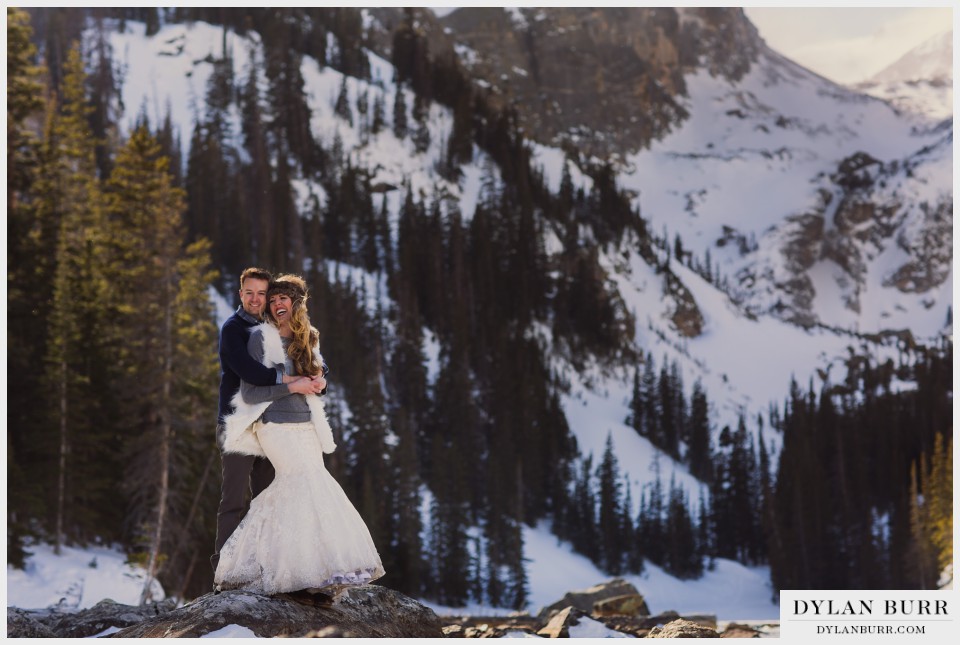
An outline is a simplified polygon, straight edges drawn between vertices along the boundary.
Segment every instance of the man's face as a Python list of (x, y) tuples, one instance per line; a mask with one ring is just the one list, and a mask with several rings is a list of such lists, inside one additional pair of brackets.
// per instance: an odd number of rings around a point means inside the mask
[(265, 280), (254, 278), (247, 278), (242, 285), (240, 291), (240, 296), (243, 309), (252, 316), (260, 318), (262, 314), (266, 301), (266, 296), (269, 283)]

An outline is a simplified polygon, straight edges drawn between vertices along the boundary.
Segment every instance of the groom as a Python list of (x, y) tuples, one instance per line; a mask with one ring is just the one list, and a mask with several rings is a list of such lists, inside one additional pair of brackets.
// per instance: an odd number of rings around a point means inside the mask
[(246, 455), (223, 453), (222, 446), (224, 427), (224, 417), (232, 412), (231, 401), (240, 388), (241, 380), (257, 386), (268, 386), (288, 383), (292, 391), (320, 393), (319, 383), (299, 377), (284, 375), (282, 368), (267, 368), (248, 354), (248, 340), (250, 329), (259, 324), (267, 305), (266, 294), (272, 275), (263, 269), (251, 267), (241, 273), (239, 293), (242, 305), (225, 322), (220, 330), (219, 351), (221, 370), (217, 432), (217, 440), (220, 447), (223, 478), (217, 521), (215, 552), (211, 557), (211, 563), (215, 572), (219, 560), (221, 548), (239, 524), (245, 507), (245, 494), (249, 486), (252, 499), (265, 489), (274, 478), (274, 470), (268, 459)]

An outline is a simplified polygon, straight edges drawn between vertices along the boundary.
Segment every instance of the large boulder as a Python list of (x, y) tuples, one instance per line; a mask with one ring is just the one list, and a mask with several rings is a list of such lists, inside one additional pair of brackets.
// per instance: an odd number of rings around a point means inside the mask
[(38, 620), (37, 617), (30, 612), (14, 607), (8, 607), (7, 614), (7, 628), (6, 637), (11, 638), (51, 638), (57, 635), (47, 626)]
[(146, 620), (160, 616), (174, 609), (176, 604), (170, 599), (158, 603), (141, 606), (132, 606), (120, 604), (106, 598), (89, 609), (74, 611), (63, 611), (56, 609), (24, 610), (12, 607), (8, 608), (8, 637), (32, 637), (36, 636), (78, 638), (94, 636), (112, 628), (123, 628), (141, 623)]
[(592, 613), (595, 603), (618, 596), (633, 595), (639, 595), (638, 590), (631, 584), (622, 579), (617, 578), (583, 590), (572, 591), (565, 594), (562, 599), (542, 609), (537, 616), (543, 621), (548, 621), (552, 615), (568, 607), (573, 607), (586, 614)]
[(433, 611), (401, 593), (377, 585), (365, 585), (346, 589), (332, 599), (306, 594), (265, 596), (245, 591), (228, 591), (218, 594), (207, 594), (180, 608), (111, 635), (115, 637), (199, 637), (231, 625), (246, 627), (259, 637), (333, 635), (355, 637), (422, 638), (443, 637), (442, 626), (439, 619)]
[(655, 627), (647, 634), (647, 638), (719, 638), (720, 636), (717, 631), (692, 621), (682, 619), (678, 619), (666, 624), (663, 628)]
[(639, 594), (623, 594), (625, 595), (616, 596), (593, 602), (593, 617), (608, 616), (648, 616), (650, 611), (643, 597)]

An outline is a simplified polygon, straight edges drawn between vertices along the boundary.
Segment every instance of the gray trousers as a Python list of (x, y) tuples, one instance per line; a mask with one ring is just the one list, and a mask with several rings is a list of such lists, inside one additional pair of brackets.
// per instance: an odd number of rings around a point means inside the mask
[(218, 512), (215, 551), (210, 560), (215, 572), (219, 559), (220, 550), (241, 521), (247, 507), (246, 497), (249, 490), (251, 499), (255, 498), (274, 480), (275, 470), (267, 458), (237, 454), (227, 454), (223, 452), (221, 439), (224, 428), (219, 424), (217, 430), (218, 443), (221, 447), (222, 478), (221, 497)]

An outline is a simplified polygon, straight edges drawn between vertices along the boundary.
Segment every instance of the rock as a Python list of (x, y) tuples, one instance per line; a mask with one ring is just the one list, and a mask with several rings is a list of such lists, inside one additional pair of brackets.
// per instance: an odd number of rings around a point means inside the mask
[(465, 628), (461, 625), (455, 624), (454, 625), (450, 625), (442, 627), (443, 637), (461, 638), (465, 637)]
[(324, 636), (418, 638), (443, 637), (440, 620), (433, 611), (398, 592), (377, 585), (364, 585), (344, 590), (331, 601), (316, 597), (283, 594), (273, 597), (238, 590), (202, 596), (189, 604), (163, 615), (112, 634), (113, 637), (199, 637), (230, 625), (246, 626), (259, 637), (292, 636)]
[(542, 622), (526, 613), (518, 612), (507, 616), (442, 616), (440, 619), (444, 625), (442, 629), (445, 637), (460, 638), (475, 638), (502, 637), (510, 633), (535, 635), (538, 628), (543, 626)]
[(609, 629), (640, 638), (646, 637), (652, 628), (647, 617), (629, 616), (599, 616), (594, 614), (595, 620), (602, 623)]
[(642, 595), (638, 594), (624, 594), (626, 595), (617, 596), (594, 602), (592, 613), (593, 617), (610, 616), (647, 616), (651, 613)]
[[(748, 72), (764, 46), (756, 29), (740, 9), (647, 7), (526, 7), (509, 10), (499, 7), (463, 7), (441, 18), (422, 8), (414, 10), (416, 33), (424, 38), (432, 60), (453, 60), (486, 89), (476, 95), (494, 110), (510, 106), (525, 134), (538, 142), (574, 150), (585, 159), (627, 155), (662, 137), (689, 116), (683, 101), (687, 93), (684, 74), (705, 67), (711, 75), (738, 79)], [(405, 19), (399, 8), (371, 8), (371, 15), (383, 25), (398, 25)], [(388, 59), (392, 48), (388, 30), (370, 30), (370, 39), (375, 50)], [(455, 43), (474, 53), (465, 57)]]
[(318, 630), (314, 630), (302, 636), (305, 638), (353, 638), (359, 636), (353, 632), (344, 630), (342, 627), (331, 625)]
[(758, 638), (762, 635), (760, 631), (749, 626), (736, 623), (729, 623), (720, 636), (723, 638)]
[[(143, 621), (161, 616), (173, 610), (177, 604), (171, 598), (158, 603), (141, 606), (133, 606), (120, 604), (106, 598), (89, 609), (66, 612), (48, 609), (32, 611), (28, 611), (12, 608), (8, 608), (8, 619), (16, 613), (29, 616), (32, 620), (40, 624), (51, 632), (50, 636), (70, 638), (81, 638), (93, 636), (111, 628), (124, 628), (142, 623)], [(8, 636), (12, 633), (8, 625)]]
[(716, 630), (717, 626), (717, 619), (716, 615), (708, 614), (689, 614), (681, 617), (684, 619), (696, 623), (708, 628)]
[(538, 631), (537, 635), (550, 638), (570, 638), (569, 628), (578, 624), (580, 619), (586, 616), (584, 612), (572, 606), (568, 606), (553, 616), (546, 626)]
[(650, 616), (645, 619), (645, 623), (648, 628), (651, 628), (667, 624), (682, 617), (677, 612), (672, 610), (667, 611), (655, 616)]
[(573, 607), (586, 614), (592, 612), (594, 603), (609, 598), (625, 595), (639, 595), (638, 591), (632, 584), (618, 578), (594, 586), (587, 589), (569, 592), (564, 595), (562, 599), (542, 609), (538, 616), (541, 621), (546, 621), (556, 612), (567, 607)]
[(647, 636), (649, 638), (718, 638), (719, 634), (714, 630), (703, 626), (692, 621), (681, 619), (677, 619), (667, 624), (662, 628), (654, 627)]
[(32, 613), (15, 607), (8, 607), (7, 614), (7, 629), (6, 636), (9, 638), (49, 638), (56, 637), (56, 634), (48, 627), (31, 615)]
[(665, 296), (673, 301), (673, 311), (669, 316), (675, 330), (685, 337), (694, 338), (701, 334), (704, 326), (704, 318), (692, 294), (677, 276), (668, 271), (665, 275), (663, 290)]

